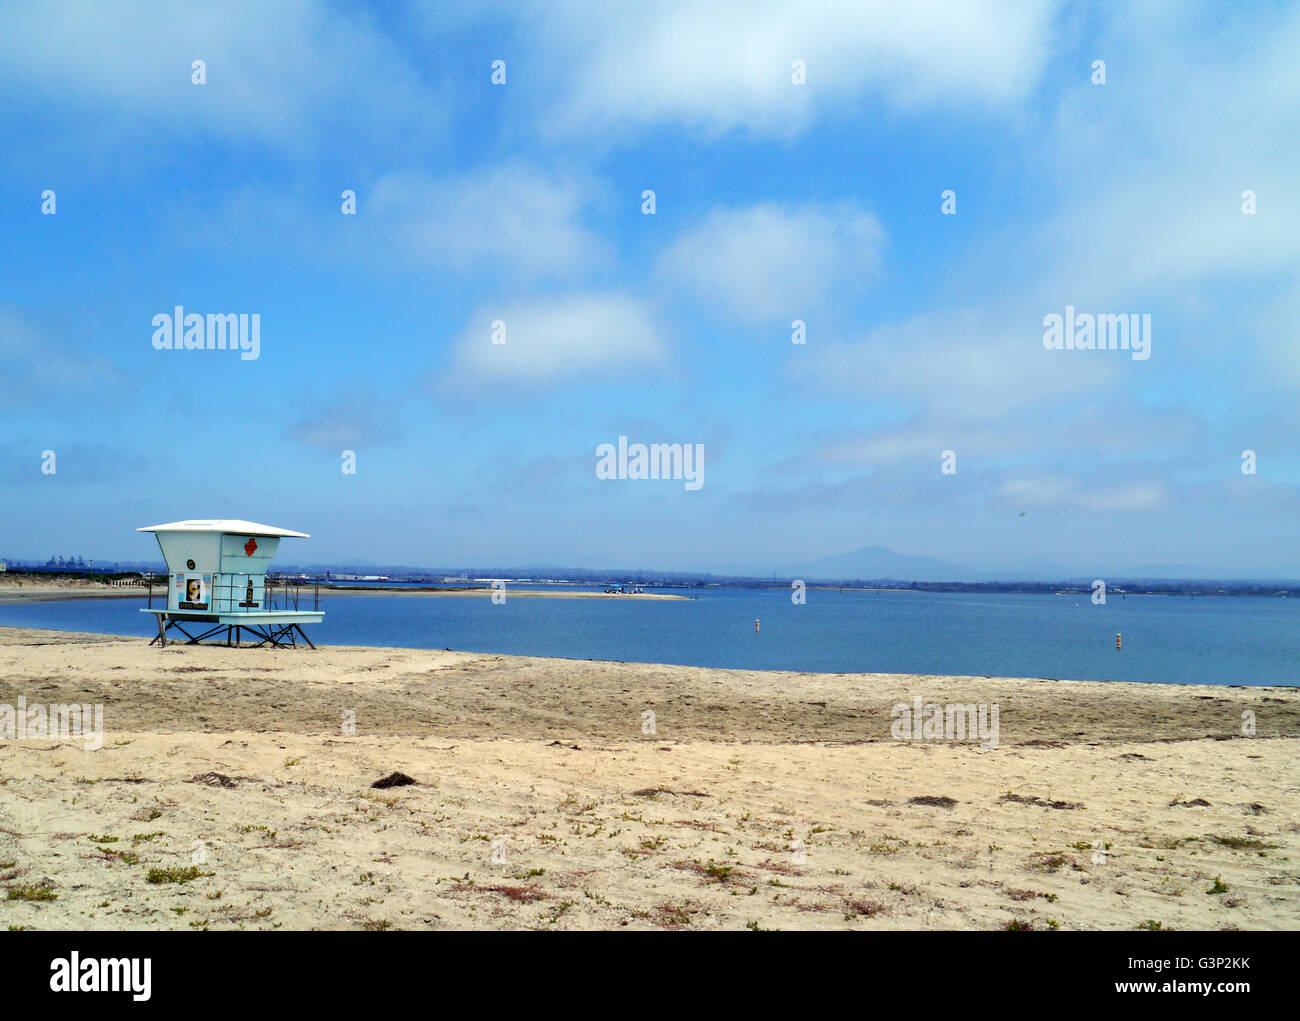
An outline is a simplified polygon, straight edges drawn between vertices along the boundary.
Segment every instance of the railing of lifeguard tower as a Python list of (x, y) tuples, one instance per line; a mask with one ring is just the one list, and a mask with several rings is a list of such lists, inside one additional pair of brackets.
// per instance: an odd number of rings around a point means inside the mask
[(305, 606), (308, 596), (306, 590), (309, 586), (313, 612), (319, 610), (319, 579), (296, 576), (284, 578), (269, 573), (265, 579), (266, 609), (291, 610), (297, 611)]
[[(264, 580), (263, 590), (264, 596), (262, 610), (298, 611), (307, 600), (305, 590), (310, 584), (312, 611), (319, 611), (319, 578), (290, 577), (284, 578), (269, 573)], [(228, 582), (214, 586), (212, 606), (221, 601), (240, 602), (241, 587), (238, 583)], [(162, 584), (161, 595), (165, 602), (167, 594), (167, 575), (157, 579), (152, 575), (147, 577), (148, 590), (148, 608), (153, 609), (154, 583), (158, 579)]]

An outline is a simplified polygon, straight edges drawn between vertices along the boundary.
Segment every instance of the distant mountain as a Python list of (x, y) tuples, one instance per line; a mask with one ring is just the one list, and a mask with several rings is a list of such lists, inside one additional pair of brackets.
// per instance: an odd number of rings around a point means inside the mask
[(771, 574), (817, 580), (874, 580), (887, 579), (923, 582), (1049, 582), (1104, 580), (1258, 581), (1294, 579), (1296, 573), (1277, 569), (1242, 568), (1230, 569), (1183, 564), (1144, 564), (1116, 570), (1104, 565), (1064, 565), (1039, 556), (1003, 567), (981, 569), (929, 557), (902, 555), (876, 544), (847, 552), (784, 566)]
[(891, 579), (934, 582), (943, 581), (980, 581), (988, 579), (989, 575), (964, 566), (933, 558), (901, 555), (876, 544), (844, 553), (786, 566), (774, 573), (784, 576), (818, 579)]

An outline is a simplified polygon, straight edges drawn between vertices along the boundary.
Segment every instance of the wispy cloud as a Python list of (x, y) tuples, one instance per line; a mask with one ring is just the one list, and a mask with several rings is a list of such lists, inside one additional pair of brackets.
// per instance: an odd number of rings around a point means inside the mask
[(1037, 509), (1054, 508), (1074, 508), (1097, 512), (1124, 512), (1161, 510), (1167, 506), (1168, 498), (1166, 487), (1159, 481), (1138, 482), (1117, 486), (1088, 485), (1078, 478), (1065, 476), (1035, 475), (1026, 477), (1013, 477), (1005, 479), (999, 487), (1000, 495), (1020, 507)]
[[(758, 135), (788, 137), (850, 105), (881, 101), (897, 109), (949, 108), (987, 110), (1013, 109), (1034, 86), (1046, 61), (1056, 5), (1050, 2), (946, 4), (930, 0), (902, 5), (872, 0), (811, 0), (795, 5), (769, 0), (704, 4), (677, 0), (642, 8), (577, 1), (538, 6), (524, 16), (542, 51), (536, 67), (566, 67), (558, 94), (545, 90), (546, 79), (536, 73), (546, 106), (544, 123), (552, 132), (625, 131), (665, 123), (683, 125), (711, 134), (739, 128)], [(807, 85), (793, 84), (793, 61), (805, 62)]]
[(364, 197), (366, 220), (377, 224), (368, 229), (376, 246), (392, 256), (423, 264), (447, 266), (462, 272), (497, 268), (530, 276), (565, 276), (593, 267), (604, 253), (604, 243), (581, 223), (581, 214), (594, 189), (593, 182), (561, 177), (518, 165), (490, 166), (478, 173), (445, 179), (419, 172), (395, 172), (379, 178)]
[(1030, 408), (1097, 389), (1114, 380), (1118, 366), (1102, 357), (1065, 358), (1042, 347), (1042, 308), (1019, 306), (1001, 308), (967, 308), (952, 312), (926, 313), (871, 329), (862, 336), (814, 345), (790, 359), (790, 371), (796, 379), (819, 391), (866, 394), (902, 407), (928, 409), (953, 421), (1003, 421)]
[(66, 406), (70, 403), (100, 407), (118, 402), (129, 381), (129, 376), (101, 350), (95, 348), (93, 339), (53, 334), (47, 327), (38, 324), (33, 314), (0, 306), (0, 362), (3, 366), (5, 402), (12, 405), (38, 405), (46, 408)]
[[(42, 107), (44, 116), (27, 124), (29, 145), (63, 146), (82, 160), (108, 154), (129, 140), (136, 162), (185, 163), (185, 144), (206, 145), (214, 135), (229, 143), (252, 144), (285, 155), (307, 155), (342, 138), (374, 138), (398, 130), (423, 134), (445, 126), (437, 93), (421, 77), (414, 62), (369, 13), (328, 3), (287, 0), (235, 0), (215, 6), (125, 0), (112, 4), (5, 5), (0, 11), (0, 87), (11, 96), (22, 95)], [(193, 85), (191, 66), (196, 59), (206, 62), (206, 85)], [(168, 145), (158, 145), (156, 133), (165, 131)]]
[[(589, 178), (514, 162), (486, 165), (473, 172), (436, 174), (413, 168), (393, 169), (372, 178), (337, 177), (324, 195), (321, 188), (278, 188), (258, 181), (227, 192), (220, 204), (195, 207), (191, 196), (169, 202), (166, 235), (209, 244), (225, 251), (247, 250), (255, 241), (258, 252), (279, 252), (295, 260), (382, 277), (408, 278), (433, 271), (482, 280), (553, 280), (580, 277), (608, 261), (609, 243), (584, 223), (588, 209), (602, 197), (601, 186)], [(352, 194), (355, 213), (342, 213), (344, 185)]]
[[(648, 307), (642, 300), (620, 293), (584, 293), (562, 297), (503, 303), (496, 307), (484, 307), (471, 319), (453, 345), (454, 364), (440, 385), (450, 388), (487, 384), (538, 385), (592, 377), (624, 375), (646, 369), (663, 361), (667, 353)], [(499, 343), (493, 343), (493, 324), (499, 322), (505, 327)]]
[(323, 399), (305, 399), (300, 402), (298, 411), (286, 428), (286, 435), (295, 442), (336, 452), (393, 440), (401, 434), (402, 428), (392, 400), (386, 399), (369, 387), (339, 388)]
[(876, 217), (856, 203), (846, 201), (829, 204), (814, 203), (790, 207), (768, 202), (738, 209), (716, 208), (699, 225), (684, 232), (661, 256), (658, 268), (662, 277), (691, 292), (702, 312), (751, 322), (775, 317), (784, 319), (813, 318), (835, 292), (850, 285), (856, 288), (870, 282), (880, 263), (885, 233)]

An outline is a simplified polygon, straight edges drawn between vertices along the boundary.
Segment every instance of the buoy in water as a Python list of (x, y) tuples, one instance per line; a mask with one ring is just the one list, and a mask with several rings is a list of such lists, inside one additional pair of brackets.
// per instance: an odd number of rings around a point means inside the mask
[(1121, 650), (1122, 646), (1122, 633), (1116, 633), (1116, 648)]
[(760, 621), (757, 617), (755, 620), (755, 631), (756, 633), (760, 631)]

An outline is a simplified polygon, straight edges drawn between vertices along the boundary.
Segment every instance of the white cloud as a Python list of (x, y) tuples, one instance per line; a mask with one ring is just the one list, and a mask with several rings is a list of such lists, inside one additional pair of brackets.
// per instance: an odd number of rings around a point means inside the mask
[(861, 283), (876, 273), (885, 234), (876, 217), (852, 202), (791, 207), (765, 203), (741, 209), (715, 209), (704, 222), (680, 236), (659, 259), (659, 271), (665, 278), (693, 290), (705, 308), (749, 321), (775, 317), (791, 320), (812, 318), (839, 287)]
[[(191, 130), (196, 135), (259, 142), (281, 150), (384, 129), (418, 132), (441, 122), (438, 103), (394, 42), (380, 31), (369, 15), (323, 3), (292, 0), (230, 0), (219, 5), (153, 3), (127, 0), (112, 4), (3, 5), (0, 9), (0, 89), (44, 111), (42, 122), (56, 125), (64, 114), (76, 118), (76, 151), (83, 159), (92, 139), (120, 149), (124, 138), (137, 146), (146, 138), (149, 146), (132, 150), (138, 156), (170, 158), (184, 164), (183, 142), (175, 136), (168, 140), (178, 151), (159, 150), (157, 128)], [(193, 60), (206, 62), (207, 85), (190, 82)], [(425, 112), (417, 121), (408, 116), (415, 108)], [(54, 130), (52, 138), (66, 138), (68, 134)]]
[(402, 431), (394, 419), (396, 402), (384, 399), (368, 386), (338, 388), (324, 400), (304, 400), (296, 417), (287, 425), (286, 435), (297, 442), (334, 451), (339, 451), (362, 445), (370, 446), (391, 440)]
[[(874, 438), (870, 450), (883, 456), (889, 444), (920, 450), (935, 422), (944, 431), (971, 431), (993, 422), (1010, 437), (1017, 431), (1041, 448), (1059, 448), (1072, 433), (1092, 436), (1103, 446), (1114, 433), (1136, 435), (1142, 394), (1157, 395), (1157, 405), (1201, 389), (1193, 374), (1223, 380), (1226, 393), (1239, 398), (1234, 354), (1256, 371), (1238, 413), (1249, 413), (1250, 397), (1295, 380), (1300, 364), (1292, 342), (1299, 303), (1285, 291), (1300, 270), (1300, 197), (1288, 183), (1300, 158), (1300, 11), (1278, 9), (1247, 25), (1224, 25), (1212, 10), (1142, 7), (1105, 13), (1100, 37), (1087, 50), (1108, 60), (1108, 84), (1093, 87), (1084, 61), (1045, 121), (1042, 142), (1022, 153), (1026, 169), (1053, 186), (1051, 212), (1040, 220), (1016, 216), (972, 247), (945, 291), (981, 294), (955, 311), (921, 313), (827, 345), (813, 345), (791, 357), (791, 371), (823, 393), (866, 394), (915, 414), (925, 427)], [(1139, 364), (1111, 352), (1049, 352), (1041, 349), (1042, 316), (1070, 304), (1087, 311), (1154, 312), (1153, 361)], [(1204, 436), (1205, 404), (1183, 403), (1183, 446)], [(1103, 402), (1108, 417), (1089, 426), (1076, 419), (1079, 402)], [(1258, 213), (1243, 216), (1241, 191), (1257, 192)]]
[(791, 371), (818, 390), (870, 395), (903, 406), (927, 409), (952, 424), (1007, 420), (1041, 404), (1097, 390), (1115, 379), (1120, 367), (1131, 372), (1133, 363), (1126, 352), (1048, 351), (1042, 345), (1041, 313), (1025, 309), (996, 311), (975, 308), (949, 313), (923, 315), (873, 328), (860, 338), (809, 347), (791, 358)]
[(932, 421), (925, 421), (880, 429), (867, 433), (833, 437), (822, 444), (817, 451), (818, 460), (834, 465), (878, 465), (897, 462), (932, 465), (937, 473), (942, 451), (955, 448), (960, 451), (961, 465), (971, 464), (971, 459), (1001, 455), (1028, 446), (1033, 438), (1019, 431), (994, 427), (970, 427), (964, 423), (960, 426)]
[(1297, 341), (1297, 333), (1300, 326), (1300, 281), (1273, 302), (1262, 309), (1251, 325), (1262, 340), (1256, 353), (1257, 363), (1251, 367), (1256, 372), (1255, 379), (1262, 385), (1288, 387), (1287, 404), (1294, 409), (1294, 387), (1300, 386), (1300, 345)]
[[(770, 136), (790, 136), (820, 115), (832, 115), (867, 95), (878, 94), (895, 107), (1007, 108), (1021, 101), (1032, 88), (1049, 53), (1054, 2), (989, 2), (957, 4), (928, 0), (900, 4), (881, 0), (806, 0), (797, 4), (772, 0), (713, 2), (674, 0), (645, 7), (579, 1), (544, 5), (529, 14), (527, 32), (542, 42), (548, 68), (563, 67), (567, 92), (554, 98), (550, 127), (563, 132), (678, 121), (713, 133), (739, 127)], [(792, 85), (792, 61), (806, 62), (807, 85)]]
[[(1085, 288), (1100, 302), (1182, 287), (1193, 293), (1209, 278), (1235, 274), (1294, 273), (1300, 268), (1300, 196), (1293, 184), (1300, 147), (1300, 9), (1284, 5), (1243, 21), (1226, 20), (1213, 7), (1137, 5), (1109, 12), (1095, 51), (1108, 57), (1108, 83), (1100, 87), (1082, 83), (1065, 92), (1051, 119), (1041, 173), (1060, 190), (1059, 211), (1021, 239), (1057, 282)], [(1257, 214), (1242, 215), (1242, 191), (1256, 192)]]
[(114, 364), (93, 348), (96, 338), (66, 337), (53, 334), (45, 327), (34, 325), (30, 316), (8, 307), (0, 307), (0, 365), (2, 365), (6, 400), (15, 403), (47, 404), (50, 400), (104, 403), (110, 403), (129, 383), (128, 377)]
[(590, 267), (602, 256), (604, 245), (580, 223), (580, 212), (594, 188), (590, 183), (547, 175), (524, 166), (499, 166), (471, 176), (443, 179), (419, 172), (399, 172), (381, 177), (360, 199), (365, 217), (374, 219), (382, 250), (424, 264), (446, 265), (464, 271), (495, 262), (528, 275), (563, 275)]
[[(481, 309), (454, 343), (454, 365), (444, 384), (449, 387), (490, 383), (529, 385), (553, 383), (575, 378), (618, 375), (656, 365), (666, 355), (648, 307), (639, 299), (616, 293), (590, 293), (513, 303)], [(505, 343), (493, 343), (491, 328), (496, 319), (505, 323)]]
[(341, 189), (325, 197), (302, 188), (287, 193), (259, 183), (230, 192), (221, 204), (196, 207), (191, 201), (169, 201), (167, 236), (183, 235), (209, 247), (285, 251), (297, 260), (329, 262), (390, 277), (433, 269), (491, 278), (496, 274), (551, 279), (576, 275), (603, 263), (609, 245), (582, 223), (582, 213), (599, 188), (584, 178), (547, 172), (522, 164), (492, 166), (474, 174), (436, 175), (413, 169), (392, 170), (374, 180), (347, 181), (356, 198), (356, 215), (341, 215)]
[(1074, 477), (1040, 475), (1029, 477), (1015, 477), (1006, 479), (1000, 487), (1001, 495), (1018, 506), (1039, 509), (1059, 507), (1076, 507), (1095, 512), (1134, 512), (1160, 510), (1166, 505), (1168, 497), (1165, 487), (1158, 482), (1130, 483), (1118, 486), (1089, 485)]

